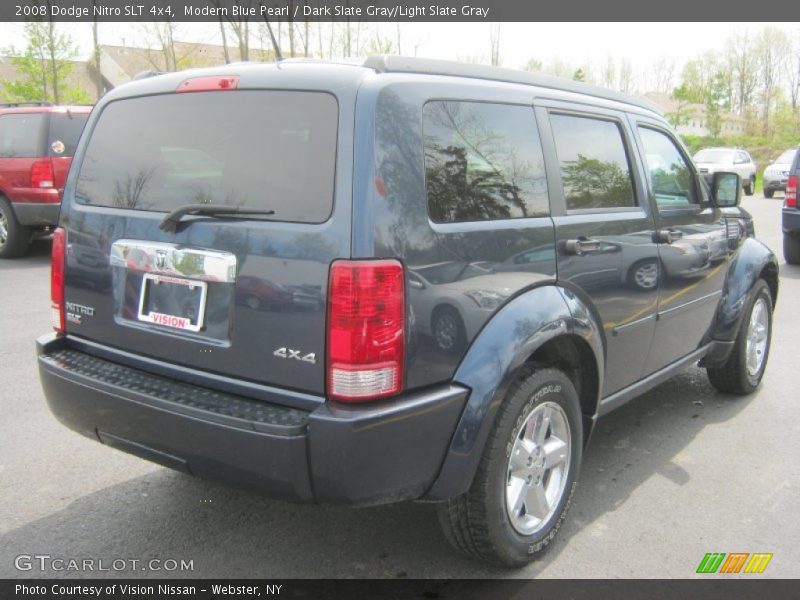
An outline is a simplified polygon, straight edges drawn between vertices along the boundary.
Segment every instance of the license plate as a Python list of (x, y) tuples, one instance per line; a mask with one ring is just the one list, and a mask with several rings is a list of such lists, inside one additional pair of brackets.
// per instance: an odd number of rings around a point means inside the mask
[(207, 285), (205, 281), (192, 280), (148, 273), (143, 276), (139, 305), (138, 320), (147, 322), (170, 328), (196, 332), (200, 331), (203, 325), (206, 301)]

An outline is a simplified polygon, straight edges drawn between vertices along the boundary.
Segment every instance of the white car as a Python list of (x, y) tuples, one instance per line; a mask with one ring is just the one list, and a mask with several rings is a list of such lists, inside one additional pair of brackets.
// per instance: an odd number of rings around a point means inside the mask
[(712, 182), (714, 173), (719, 172), (731, 172), (736, 173), (740, 176), (745, 194), (749, 196), (754, 194), (757, 166), (747, 151), (737, 148), (730, 148), (717, 147), (702, 149), (694, 155), (693, 160), (700, 172), (710, 184)]
[(763, 191), (765, 198), (772, 198), (775, 191), (785, 191), (790, 168), (798, 148), (792, 148), (786, 150), (765, 169), (763, 176)]

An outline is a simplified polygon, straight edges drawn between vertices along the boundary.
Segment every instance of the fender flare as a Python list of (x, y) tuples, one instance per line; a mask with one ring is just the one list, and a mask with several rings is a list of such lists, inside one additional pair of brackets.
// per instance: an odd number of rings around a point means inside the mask
[[(773, 252), (764, 244), (754, 238), (746, 238), (731, 260), (723, 289), (723, 293), (709, 337), (713, 340), (732, 342), (736, 339), (741, 323), (743, 310), (753, 287), (766, 268), (774, 274), (774, 280), (768, 282), (773, 293), (773, 303), (777, 301), (778, 279), (778, 262)], [(726, 357), (721, 357), (723, 363)]]
[[(456, 383), (468, 387), (471, 391), (453, 436), (438, 476), (423, 500), (436, 501), (456, 497), (470, 488), (498, 409), (518, 372), (535, 351), (551, 340), (564, 335), (578, 335), (588, 343), (597, 362), (598, 390), (602, 390), (602, 380), (604, 372), (604, 344), (602, 332), (591, 312), (581, 299), (571, 291), (554, 285), (543, 285), (529, 290), (515, 297), (496, 313), (480, 332), (469, 348), (453, 378)], [(593, 423), (596, 416), (599, 391), (589, 423)]]

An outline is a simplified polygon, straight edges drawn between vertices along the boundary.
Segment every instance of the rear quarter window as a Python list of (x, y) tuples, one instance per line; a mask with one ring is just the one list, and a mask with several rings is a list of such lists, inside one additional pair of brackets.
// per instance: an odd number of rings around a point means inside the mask
[(34, 158), (43, 156), (44, 130), (46, 119), (46, 115), (42, 113), (14, 113), (10, 114), (0, 115), (0, 158)]
[(73, 156), (82, 131), (88, 118), (88, 113), (66, 112), (64, 113), (52, 113), (50, 117), (50, 125), (48, 134), (47, 145), (49, 156), (60, 157), (69, 157)]
[(430, 101), (423, 107), (423, 131), (427, 198), (430, 217), (434, 222), (460, 222), (548, 216), (549, 208), (545, 168), (538, 130), (532, 108), (525, 106), (459, 101)]
[(152, 211), (169, 211), (186, 204), (220, 204), (276, 211), (270, 220), (315, 223), (326, 221), (332, 211), (338, 122), (338, 104), (332, 95), (320, 92), (239, 90), (234, 92), (206, 92), (153, 96), (115, 101), (105, 107), (95, 126), (80, 168), (76, 194), (77, 201), (85, 204)]

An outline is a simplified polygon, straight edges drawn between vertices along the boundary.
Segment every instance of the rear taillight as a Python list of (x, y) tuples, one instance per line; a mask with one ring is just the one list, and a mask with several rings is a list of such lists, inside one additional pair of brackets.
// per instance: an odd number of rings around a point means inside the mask
[(331, 267), (329, 284), (327, 346), (327, 394), (329, 398), (345, 402), (359, 402), (398, 394), (402, 388), (405, 341), (405, 282), (403, 266), (396, 260), (372, 260), (368, 261), (336, 261)]
[(31, 180), (31, 187), (36, 188), (54, 188), (54, 175), (52, 163), (48, 160), (34, 162), (31, 168), (30, 178)]
[(66, 234), (64, 229), (59, 227), (55, 229), (53, 235), (51, 259), (51, 317), (53, 328), (58, 332), (63, 333), (65, 328), (64, 276), (65, 261)]
[(789, 177), (787, 182), (785, 194), (785, 206), (797, 208), (797, 197), (798, 177), (794, 175)]

